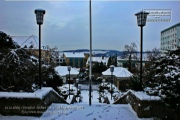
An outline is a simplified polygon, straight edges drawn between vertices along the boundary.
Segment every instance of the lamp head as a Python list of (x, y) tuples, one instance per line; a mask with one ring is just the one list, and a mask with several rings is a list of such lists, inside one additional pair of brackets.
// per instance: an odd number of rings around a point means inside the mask
[(110, 71), (113, 72), (114, 72), (114, 65), (111, 65), (110, 67)]
[(137, 15), (137, 22), (138, 26), (142, 26), (142, 27), (146, 25), (146, 23), (147, 15), (150, 13), (143, 11), (141, 11), (135, 14), (136, 17)]
[(37, 24), (40, 25), (44, 24), (43, 23), (43, 20), (45, 12), (45, 10), (41, 9), (37, 9), (34, 11), (36, 15)]
[(79, 79), (76, 79), (76, 83), (80, 82), (79, 81)]
[(67, 67), (68, 71), (71, 71), (71, 66), (69, 66)]

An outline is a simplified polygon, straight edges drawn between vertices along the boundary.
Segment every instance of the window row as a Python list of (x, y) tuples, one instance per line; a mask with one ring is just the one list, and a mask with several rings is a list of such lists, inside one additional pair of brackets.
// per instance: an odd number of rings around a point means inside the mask
[(163, 40), (171, 38), (175, 38), (176, 36), (176, 32), (175, 34), (169, 35), (165, 37), (162, 37), (161, 40)]
[(160, 48), (163, 50), (172, 49), (176, 49), (178, 47), (174, 46), (169, 46), (165, 47)]
[(175, 31), (177, 29), (175, 27), (171, 29), (162, 33), (161, 35), (164, 35)]
[(172, 39), (174, 40), (163, 42), (161, 42), (161, 45), (169, 44), (173, 44), (176, 43), (176, 39)]

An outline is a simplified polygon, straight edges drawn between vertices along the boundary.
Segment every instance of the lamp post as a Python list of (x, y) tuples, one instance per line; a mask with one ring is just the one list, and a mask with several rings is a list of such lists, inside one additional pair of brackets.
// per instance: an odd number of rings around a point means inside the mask
[(91, 106), (91, 94), (92, 88), (91, 84), (92, 74), (92, 21), (91, 8), (91, 0), (89, 0), (89, 21), (90, 35), (90, 59), (89, 72), (89, 106)]
[(139, 27), (140, 25), (141, 31), (140, 46), (140, 53), (141, 51), (140, 56), (140, 80), (141, 90), (142, 88), (142, 59), (143, 45), (143, 26), (147, 25), (146, 24), (147, 15), (150, 14), (144, 11), (142, 11), (135, 14), (136, 17), (137, 15), (137, 23)]
[(70, 98), (70, 76), (71, 66), (68, 66), (67, 68), (69, 72), (69, 82), (68, 80), (69, 84), (69, 100)]
[(112, 78), (113, 78), (114, 66), (115, 65), (111, 65), (110, 68), (111, 76), (111, 101), (112, 99), (112, 85), (113, 79)]
[(45, 10), (41, 9), (37, 9), (34, 11), (36, 15), (37, 24), (39, 25), (39, 88), (41, 89), (42, 84), (41, 71), (41, 26), (43, 23), (43, 19), (45, 12)]
[(77, 89), (77, 95), (78, 93), (78, 87), (79, 79), (76, 79)]
[(104, 95), (104, 87), (105, 79), (102, 80), (103, 84), (103, 97)]

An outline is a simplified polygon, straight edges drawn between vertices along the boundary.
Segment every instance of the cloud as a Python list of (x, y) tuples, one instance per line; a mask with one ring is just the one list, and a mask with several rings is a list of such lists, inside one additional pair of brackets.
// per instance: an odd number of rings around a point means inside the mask
[(61, 30), (68, 26), (68, 25), (72, 23), (76, 23), (78, 21), (84, 21), (88, 20), (87, 17), (88, 9), (86, 8), (86, 4), (83, 2), (48, 2), (49, 4), (47, 10), (47, 16), (45, 16), (49, 19), (47, 21), (49, 25), (50, 26), (55, 26), (55, 28), (53, 29), (60, 30)]

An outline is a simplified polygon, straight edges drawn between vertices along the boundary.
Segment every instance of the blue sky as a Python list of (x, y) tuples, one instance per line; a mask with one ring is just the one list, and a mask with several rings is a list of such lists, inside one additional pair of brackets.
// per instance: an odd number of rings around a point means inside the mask
[[(78, 0), (70, 1), (57, 0), (53, 1), (43, 1), (29, 0), (26, 3), (25, 0), (0, 0), (0, 31), (6, 32), (8, 34), (14, 36), (25, 36), (36, 35), (38, 38), (38, 26), (36, 23), (36, 18), (34, 12), (35, 9), (40, 8), (45, 9), (46, 13), (44, 17), (44, 22), (42, 26), (42, 45), (48, 45), (51, 47), (57, 46), (58, 50), (81, 49), (89, 49), (89, 2), (86, 0), (76, 1)], [(137, 22), (135, 14), (143, 9), (172, 9), (172, 22), (147, 22), (146, 26), (143, 29), (143, 50), (151, 50), (156, 47), (156, 48), (160, 48), (160, 32), (168, 27), (169, 27), (180, 22), (180, 1), (148, 1), (124, 1), (118, 0), (114, 1), (102, 0), (98, 1), (94, 0), (92, 2), (92, 33), (93, 49), (108, 49), (123, 50), (124, 45), (130, 44), (134, 41), (139, 47), (140, 37), (140, 27), (137, 26)]]

